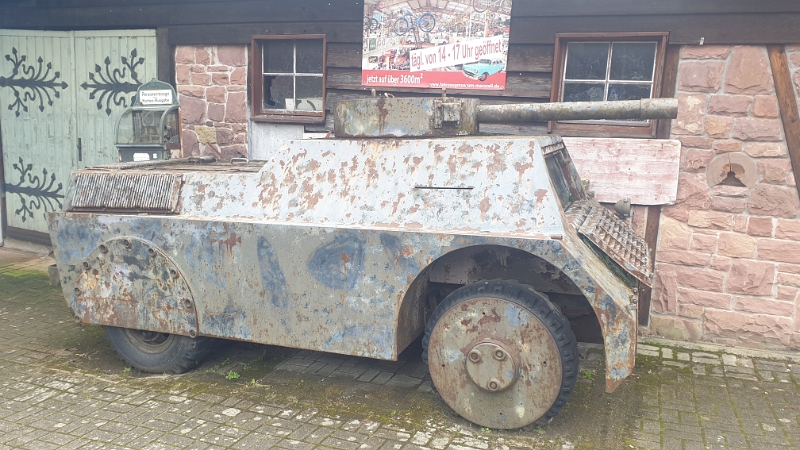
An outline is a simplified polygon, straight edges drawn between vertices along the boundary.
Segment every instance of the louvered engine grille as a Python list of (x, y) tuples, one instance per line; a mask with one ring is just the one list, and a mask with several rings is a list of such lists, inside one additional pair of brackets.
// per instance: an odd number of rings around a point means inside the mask
[(69, 211), (107, 211), (176, 213), (177, 211), (182, 181), (182, 174), (124, 173), (77, 173), (76, 178), (76, 185), (75, 192)]
[(567, 212), (568, 217), (579, 233), (585, 236), (600, 249), (632, 275), (645, 284), (651, 287), (653, 277), (651, 257), (652, 252), (644, 239), (637, 234), (622, 220), (606, 208), (594, 202), (583, 201), (574, 203)]

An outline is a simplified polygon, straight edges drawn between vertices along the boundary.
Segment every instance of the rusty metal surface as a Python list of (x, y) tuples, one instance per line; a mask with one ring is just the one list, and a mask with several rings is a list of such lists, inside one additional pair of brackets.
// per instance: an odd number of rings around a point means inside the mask
[(157, 247), (145, 241), (131, 237), (106, 239), (96, 249), (86, 256), (78, 267), (70, 304), (76, 316), (83, 322), (184, 335), (193, 337), (197, 335), (198, 326), (192, 293), (179, 268)]
[[(152, 244), (171, 259), (196, 299), (197, 334), (386, 359), (394, 359), (424, 328), (428, 301), (425, 285), (444, 255), (479, 246), (510, 249), (546, 262), (570, 279), (570, 292), (585, 296), (594, 310), (603, 329), (607, 357), (607, 386), (611, 389), (632, 372), (636, 336), (635, 305), (630, 302), (631, 291), (569, 227), (549, 178), (542, 149), (558, 147), (558, 136), (529, 138), (384, 140), (316, 140), (291, 142), (279, 149), (255, 172), (219, 172), (200, 167), (179, 172), (184, 178), (177, 215), (125, 215), (60, 212), (49, 215), (51, 234), (65, 295), (72, 306), (82, 263), (104, 242), (119, 236), (131, 236)], [(179, 165), (166, 165), (153, 173), (173, 173)], [(557, 289), (562, 281), (550, 280)]]
[(673, 119), (677, 117), (678, 103), (677, 99), (671, 98), (665, 99), (648, 99), (605, 102), (570, 102), (548, 103), (534, 103), (499, 105), (480, 105), (477, 117), (479, 123), (498, 123), (544, 121), (557, 120), (590, 120)]
[[(492, 428), (509, 429), (524, 426), (538, 419), (548, 411), (558, 396), (562, 380), (562, 366), (558, 349), (554, 340), (546, 328), (533, 313), (513, 302), (488, 297), (468, 300), (449, 309), (437, 323), (432, 332), (429, 347), (429, 371), (437, 390), (448, 405), (461, 416), (479, 425)], [(495, 353), (502, 353), (499, 359)]]
[(642, 237), (635, 233), (624, 221), (620, 219), (612, 212), (595, 201), (588, 200), (573, 203), (567, 212), (580, 234), (585, 236), (601, 250), (629, 273), (648, 286), (652, 285), (653, 276), (651, 259), (652, 251)]
[(120, 173), (94, 173), (80, 172), (75, 175), (74, 184), (74, 193), (68, 205), (70, 211), (102, 211), (106, 210), (117, 211), (173, 213), (177, 212), (182, 180), (182, 176), (177, 174), (124, 172)]
[(334, 109), (334, 127), (335, 135), (340, 138), (417, 137), (436, 137), (459, 136), (477, 134), (478, 128), (476, 117), (479, 100), (475, 99), (437, 98), (369, 98), (356, 100), (338, 102)]

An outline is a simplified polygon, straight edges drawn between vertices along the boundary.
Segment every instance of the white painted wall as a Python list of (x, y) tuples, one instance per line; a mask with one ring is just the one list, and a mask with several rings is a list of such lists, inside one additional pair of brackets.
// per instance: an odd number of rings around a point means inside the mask
[(304, 125), (257, 123), (253, 122), (250, 127), (249, 148), (249, 158), (252, 160), (267, 160), (283, 145), (292, 140), (303, 139), (304, 135)]

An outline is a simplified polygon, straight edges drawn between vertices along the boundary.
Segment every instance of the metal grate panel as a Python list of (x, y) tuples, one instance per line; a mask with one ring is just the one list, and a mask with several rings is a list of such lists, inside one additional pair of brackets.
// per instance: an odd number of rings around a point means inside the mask
[(182, 174), (172, 174), (133, 173), (78, 173), (76, 177), (75, 192), (69, 210), (74, 211), (107, 211), (177, 213), (178, 204), (182, 182)]
[(578, 232), (586, 237), (628, 272), (646, 285), (651, 287), (653, 275), (651, 257), (652, 251), (642, 237), (637, 234), (622, 220), (618, 218), (615, 214), (599, 204), (587, 202), (575, 202), (567, 213), (572, 223), (576, 225)]

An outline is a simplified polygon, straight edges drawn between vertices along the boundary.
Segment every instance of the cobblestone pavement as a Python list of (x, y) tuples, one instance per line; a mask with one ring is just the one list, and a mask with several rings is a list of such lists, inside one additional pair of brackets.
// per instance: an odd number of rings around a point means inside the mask
[(99, 327), (75, 325), (58, 288), (49, 286), (46, 269), (51, 260), (0, 248), (0, 448), (56, 449), (140, 448), (155, 449), (217, 449), (274, 448), (297, 449), (598, 449), (647, 448), (683, 449), (708, 448), (795, 448), (800, 442), (800, 357), (741, 351), (736, 354), (713, 348), (682, 349), (660, 341), (640, 346), (636, 372), (613, 394), (603, 393), (602, 349), (595, 345), (582, 345), (581, 377), (567, 407), (549, 424), (509, 432), (478, 428), (453, 414), (433, 390), (425, 367), (419, 363), (420, 346), (412, 346), (396, 363), (241, 343), (222, 343), (198, 369), (183, 375), (151, 375), (132, 370), (115, 356)]

